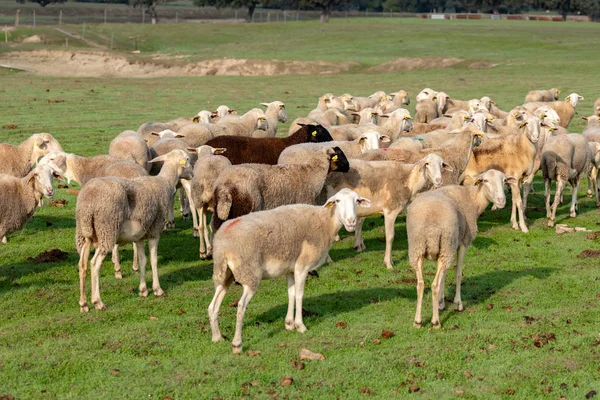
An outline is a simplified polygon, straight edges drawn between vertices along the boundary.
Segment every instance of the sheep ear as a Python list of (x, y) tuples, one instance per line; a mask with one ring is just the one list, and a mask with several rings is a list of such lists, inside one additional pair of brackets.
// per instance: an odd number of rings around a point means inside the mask
[(156, 132), (152, 132), (151, 135), (155, 136), (160, 137), (160, 134)]
[(177, 138), (183, 138), (186, 136), (182, 134), (180, 134), (179, 133), (174, 137)]
[(237, 110), (233, 109), (229, 109), (231, 110), (228, 110), (228, 114), (237, 114)]
[(360, 206), (367, 208), (370, 207), (371, 203), (370, 200), (362, 197), (359, 197), (357, 200), (357, 204)]
[(588, 118), (586, 117), (581, 117), (582, 120), (587, 121), (588, 121)]
[(163, 162), (167, 161), (167, 159), (166, 155), (161, 155), (163, 156), (159, 156), (147, 162), (152, 163), (159, 162)]
[(330, 198), (326, 202), (323, 207), (330, 209), (332, 209), (335, 204), (335, 196), (334, 196)]
[(454, 171), (453, 167), (448, 164), (445, 162), (443, 162), (442, 165), (442, 169), (447, 171), (450, 172)]
[(269, 106), (269, 103), (260, 103), (262, 106), (267, 107)]
[(38, 173), (34, 170), (33, 170), (29, 172), (24, 179), (25, 179), (27, 183), (30, 183), (32, 179), (34, 179), (37, 174)]
[(478, 178), (478, 180), (477, 178), (473, 184), (475, 186), (480, 186), (483, 181), (483, 179), (482, 178)]
[(365, 138), (361, 137), (358, 142), (358, 144), (362, 146), (365, 140)]
[(584, 97), (580, 95), (578, 97), (579, 100), (584, 100)]
[(518, 180), (515, 177), (511, 176), (507, 176), (504, 178), (504, 182), (508, 184), (517, 184)]
[(383, 143), (387, 143), (391, 142), (391, 138), (387, 135), (381, 135), (380, 141)]
[(391, 116), (388, 114), (382, 114), (378, 117), (383, 118), (388, 118)]
[(197, 149), (193, 147), (187, 147), (186, 150), (191, 153), (197, 153)]
[(213, 153), (214, 154), (221, 154), (225, 153), (227, 149), (225, 148), (214, 148)]
[(302, 127), (307, 126), (307, 124), (302, 123), (298, 123), (296, 124)]
[(192, 119), (193, 123), (199, 123), (200, 121), (200, 117), (198, 116), (196, 116)]
[(34, 145), (37, 147), (41, 146), (44, 142), (43, 139), (39, 138), (36, 138)]
[(521, 123), (519, 127), (521, 129), (525, 128), (525, 127), (528, 123), (529, 122), (525, 121)]

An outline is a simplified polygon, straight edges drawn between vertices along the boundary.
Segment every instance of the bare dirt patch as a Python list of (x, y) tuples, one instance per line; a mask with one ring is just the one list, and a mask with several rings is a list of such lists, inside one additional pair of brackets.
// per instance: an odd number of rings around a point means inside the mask
[(475, 61), (469, 62), (459, 58), (433, 57), (423, 57), (421, 58), (400, 58), (393, 60), (384, 63), (368, 69), (368, 72), (379, 72), (379, 73), (417, 70), (438, 69), (450, 68), (451, 67), (459, 64), (463, 64), (470, 69), (478, 69), (491, 68), (497, 65), (481, 61)]
[(36, 75), (51, 76), (90, 77), (128, 77), (145, 78), (191, 76), (207, 76), (211, 75), (226, 76), (260, 76), (334, 74), (347, 71), (361, 64), (354, 62), (344, 62), (338, 63), (321, 61), (311, 62), (271, 60), (236, 59), (217, 59), (169, 66), (156, 63), (130, 60), (124, 56), (116, 55), (105, 52), (77, 52), (40, 50), (28, 52), (11, 52), (0, 56), (0, 64), (4, 64), (33, 71)]
[(58, 262), (66, 260), (68, 257), (68, 253), (64, 252), (59, 249), (52, 249), (52, 250), (45, 252), (40, 253), (39, 255), (34, 258), (32, 257), (27, 258), (28, 261), (32, 261), (38, 263)]

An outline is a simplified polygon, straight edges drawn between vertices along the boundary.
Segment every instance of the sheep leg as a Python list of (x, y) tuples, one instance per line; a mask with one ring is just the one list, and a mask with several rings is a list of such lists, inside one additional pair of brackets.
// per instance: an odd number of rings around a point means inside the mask
[(396, 218), (400, 210), (394, 211), (384, 213), (385, 228), (386, 242), (386, 246), (384, 259), (384, 263), (388, 269), (393, 270), (392, 253), (392, 248), (395, 232), (394, 230)]
[(294, 272), (295, 286), (295, 291), (296, 309), (295, 318), (294, 322), (295, 328), (298, 332), (302, 333), (306, 332), (307, 329), (303, 323), (302, 310), (303, 295), (304, 293), (304, 287), (307, 276), (308, 271), (303, 269), (296, 268)]
[(213, 232), (212, 227), (211, 225), (207, 223), (207, 209), (205, 209), (203, 217), (203, 223), (204, 227), (203, 229), (203, 233), (205, 237), (206, 247), (207, 248), (206, 253), (206, 257), (208, 258), (212, 256), (212, 240)]
[(148, 291), (145, 276), (146, 272), (146, 268), (147, 258), (145, 253), (144, 240), (139, 240), (141, 241), (134, 242), (134, 246), (137, 250), (140, 277), (139, 292), (139, 297), (148, 297)]
[(160, 286), (158, 272), (158, 253), (157, 255), (158, 248), (158, 244), (159, 240), (157, 237), (152, 239), (148, 239), (150, 255), (150, 260), (152, 271), (152, 285), (154, 294), (157, 298), (165, 295), (165, 293)]
[(448, 268), (449, 261), (442, 257), (438, 257), (438, 268), (435, 276), (432, 283), (432, 297), (433, 313), (431, 321), (433, 328), (439, 329), (441, 327), (439, 319), (439, 289), (442, 283), (442, 279), (444, 274), (444, 270)]
[(441, 280), (441, 285), (439, 289), (438, 298), (438, 309), (440, 310), (444, 310), (445, 308), (445, 283), (446, 277), (448, 270), (444, 270), (443, 273)]
[(288, 309), (285, 320), (285, 330), (295, 330), (294, 319), (295, 292), (295, 281), (293, 272), (286, 275), (288, 290)]
[(5, 236), (3, 236), (1, 241), (3, 245), (4, 244), (7, 244), (7, 237)]
[[(510, 185), (511, 189), (512, 199), (512, 210), (511, 221), (514, 229), (521, 229), (525, 233), (529, 232), (524, 220), (523, 209), (523, 204), (521, 196), (520, 188), (518, 182)], [(516, 224), (515, 213), (515, 207), (518, 214), (518, 218), (519, 220), (518, 225)]]
[(138, 272), (139, 271), (138, 260), (138, 250), (134, 242), (133, 247), (133, 258), (132, 269), (134, 272)]
[(358, 218), (356, 225), (354, 236), (354, 248), (357, 252), (361, 252), (365, 250), (366, 248), (363, 238), (362, 229), (364, 222), (365, 218)]
[(185, 220), (189, 219), (190, 209), (190, 203), (188, 198), (186, 195), (183, 185), (179, 188), (180, 207), (180, 211), (184, 220)]
[(593, 166), (590, 170), (587, 175), (587, 181), (588, 185), (587, 194), (588, 199), (593, 197), (592, 190), (591, 191), (592, 185), (596, 190), (597, 193), (597, 182), (594, 182), (596, 177), (597, 177), (597, 170), (595, 166)]
[(554, 201), (552, 205), (551, 216), (551, 217), (548, 222), (548, 227), (553, 227), (555, 222), (555, 218), (558, 206), (562, 197), (562, 193), (564, 189), (565, 183), (559, 176), (557, 180), (556, 191)]
[(198, 227), (198, 218), (195, 205), (192, 198), (191, 193), (191, 181), (182, 179), (180, 180), (183, 190), (184, 188), (185, 194), (187, 199), (188, 209), (192, 216), (193, 224), (194, 229), (197, 231)]
[(96, 253), (93, 258), (93, 262), (91, 268), (91, 294), (92, 302), (97, 310), (105, 310), (106, 308), (101, 300), (100, 296), (99, 279), (99, 275), (103, 260), (106, 256), (106, 253), (102, 252), (98, 249), (96, 249)]
[(208, 314), (211, 327), (212, 335), (212, 341), (215, 342), (222, 341), (223, 337), (220, 330), (218, 322), (218, 316), (221, 305), (227, 291), (229, 287), (234, 280), (230, 270), (227, 270), (227, 274), (225, 280), (221, 283), (215, 285), (215, 294), (208, 308)]
[(546, 215), (549, 220), (552, 216), (551, 211), (551, 207), (550, 203), (551, 195), (551, 181), (548, 179), (544, 179), (545, 189), (544, 196), (547, 215)]
[(572, 186), (572, 197), (570, 211), (570, 217), (574, 219), (577, 215), (578, 203), (578, 197), (577, 199), (579, 186), (581, 180), (578, 177)]
[(533, 191), (533, 182), (524, 182), (523, 186), (522, 205), (522, 214), (526, 220), (526, 213), (528, 197), (531, 191)]
[(417, 304), (415, 317), (413, 326), (420, 329), (422, 322), (422, 304), (424, 289), (423, 270), (422, 272), (424, 258), (421, 255), (417, 260), (415, 268), (416, 275), (417, 281)]
[(118, 279), (122, 279), (119, 251), (118, 248), (118, 244), (115, 244), (112, 251), (112, 261), (114, 265), (114, 270), (115, 278)]
[(202, 230), (204, 225), (205, 227), (206, 225), (205, 212), (205, 205), (200, 206), (202, 207), (196, 208), (197, 219), (197, 223), (194, 227), (193, 232), (193, 237), (198, 237), (202, 238), (201, 228)]
[(232, 348), (233, 354), (240, 354), (242, 350), (242, 328), (243, 320), (247, 306), (249, 302), (252, 298), (256, 290), (247, 285), (243, 285), (243, 293), (238, 304), (238, 305), (235, 334), (232, 343)]
[(463, 311), (464, 309), (461, 298), (461, 290), (462, 274), (464, 259), (466, 253), (467, 247), (462, 245), (460, 245), (458, 249), (457, 263), (456, 268), (455, 274), (456, 286), (454, 303), (456, 311)]
[(79, 302), (80, 308), (80, 312), (88, 312), (89, 308), (87, 302), (86, 291), (85, 284), (88, 266), (89, 256), (91, 244), (91, 240), (87, 239), (86, 240), (81, 250), (79, 262), (78, 266), (79, 268), (80, 290), (80, 298)]

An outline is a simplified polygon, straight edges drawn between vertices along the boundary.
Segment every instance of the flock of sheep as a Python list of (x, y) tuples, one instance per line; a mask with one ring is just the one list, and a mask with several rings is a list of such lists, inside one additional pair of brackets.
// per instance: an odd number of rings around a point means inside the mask
[[(505, 183), (512, 190), (512, 227), (527, 232), (525, 212), (535, 173), (542, 169), (548, 224), (553, 226), (566, 183), (574, 187), (569, 216), (577, 216), (577, 189), (584, 175), (589, 177), (588, 195), (598, 198), (597, 173), (600, 162), (600, 98), (582, 135), (567, 132), (581, 96), (573, 92), (560, 102), (558, 89), (531, 91), (522, 104), (507, 112), (499, 109), (489, 97), (460, 101), (426, 87), (416, 97), (415, 119), (404, 107), (411, 103), (405, 90), (390, 94), (379, 91), (368, 97), (323, 95), (308, 116), (294, 120), (287, 137), (277, 138), (278, 122), (288, 122), (284, 102), (261, 103), (267, 111), (255, 108), (240, 116), (227, 106), (163, 123), (145, 123), (136, 131), (124, 131), (112, 141), (107, 155), (84, 157), (64, 152), (57, 140), (47, 133), (35, 134), (18, 146), (0, 144), (0, 192), (0, 238), (22, 228), (45, 198), (54, 196), (53, 176), (81, 184), (76, 207), (76, 244), (79, 255), (80, 311), (89, 312), (85, 285), (91, 247), (96, 248), (91, 261), (91, 301), (96, 309), (106, 309), (100, 297), (99, 271), (106, 256), (111, 252), (116, 279), (122, 278), (118, 244), (134, 243), (133, 270), (140, 273), (139, 296), (148, 296), (145, 274), (147, 260), (144, 241), (148, 241), (154, 294), (161, 297), (157, 258), (160, 232), (174, 224), (174, 197), (179, 187), (183, 218), (193, 217), (194, 236), (199, 238), (199, 258), (213, 257), (215, 294), (208, 308), (213, 341), (223, 340), (218, 323), (219, 310), (228, 287), (235, 281), (244, 289), (238, 305), (233, 353), (241, 352), (243, 315), (261, 280), (286, 275), (289, 303), (284, 328), (303, 332), (302, 303), (306, 275), (330, 259), (328, 252), (342, 227), (355, 234), (354, 248), (363, 251), (362, 226), (366, 216), (384, 214), (386, 245), (383, 263), (391, 270), (395, 218), (405, 210), (410, 263), (417, 275), (417, 307), (414, 323), (418, 328), (422, 324), (421, 307), (424, 288), (423, 259), (437, 260), (437, 272), (432, 283), (433, 312), (432, 326), (440, 327), (439, 310), (444, 308), (444, 283), (448, 269), (457, 253), (455, 310), (462, 311), (461, 280), (465, 252), (477, 234), (477, 218), (492, 202), (496, 209), (506, 206)], [(551, 181), (557, 181), (554, 202), (550, 200)]]

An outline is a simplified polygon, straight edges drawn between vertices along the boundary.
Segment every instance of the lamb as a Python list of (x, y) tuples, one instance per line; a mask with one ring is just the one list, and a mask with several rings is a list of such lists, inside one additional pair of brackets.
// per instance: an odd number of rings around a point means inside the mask
[(387, 143), (391, 140), (388, 136), (382, 135), (375, 131), (368, 131), (361, 134), (359, 138), (353, 141), (335, 141), (323, 143), (312, 143), (300, 144), (288, 147), (281, 154), (278, 161), (279, 164), (298, 163), (304, 163), (306, 157), (310, 154), (328, 147), (339, 147), (348, 158), (357, 158), (362, 154), (369, 150), (380, 149), (380, 143)]
[(533, 113), (539, 107), (544, 105), (548, 105), (557, 112), (560, 118), (560, 126), (564, 127), (568, 127), (575, 114), (575, 110), (578, 104), (579, 100), (584, 100), (584, 97), (579, 95), (576, 93), (572, 93), (564, 99), (566, 101), (554, 101), (546, 103), (542, 102), (530, 102), (523, 105), (524, 108)]
[(559, 96), (561, 92), (558, 88), (553, 88), (548, 90), (533, 90), (528, 93), (525, 98), (525, 102), (552, 102), (558, 100)]
[(410, 100), (409, 96), (407, 92), (403, 90), (399, 90), (398, 92), (391, 93), (388, 95), (394, 103), (397, 106), (401, 108), (406, 105), (410, 105)]
[(355, 230), (357, 206), (368, 206), (370, 201), (349, 190), (342, 190), (328, 200), (324, 207), (298, 204), (284, 206), (271, 210), (250, 214), (226, 223), (223, 228), (216, 233), (214, 240), (214, 263), (213, 280), (215, 287), (215, 294), (208, 308), (208, 314), (211, 327), (213, 342), (223, 341), (218, 322), (219, 310), (227, 290), (234, 281), (242, 285), (243, 293), (238, 303), (236, 327), (232, 347), (233, 354), (239, 354), (242, 350), (242, 327), (244, 315), (249, 302), (255, 293), (261, 280), (286, 275), (288, 287), (288, 309), (285, 319), (285, 329), (304, 333), (307, 329), (303, 323), (302, 310), (305, 283), (308, 273), (322, 265), (326, 260), (335, 237), (343, 225), (349, 233)]
[[(549, 228), (554, 226), (557, 208), (560, 202), (566, 181), (572, 186), (572, 198), (570, 210), (570, 217), (575, 218), (577, 214), (577, 193), (581, 179), (586, 176), (591, 168), (593, 155), (587, 141), (583, 135), (577, 134), (551, 136), (544, 145), (541, 159), (541, 166), (545, 188), (545, 202)], [(550, 189), (552, 180), (557, 180), (554, 203), (550, 206)]]
[(392, 246), (394, 238), (394, 228), (396, 219), (413, 197), (429, 184), (439, 187), (442, 183), (442, 169), (452, 169), (438, 154), (430, 154), (413, 164), (405, 164), (392, 161), (367, 161), (355, 159), (350, 160), (350, 170), (344, 174), (330, 174), (325, 184), (328, 196), (344, 188), (348, 188), (363, 196), (371, 196), (370, 206), (359, 208), (357, 214), (359, 218), (356, 229), (354, 247), (358, 252), (366, 249), (362, 235), (362, 227), (365, 217), (377, 214), (384, 214), (385, 223), (386, 251), (385, 249), (384, 264), (389, 270), (393, 269), (392, 254)]
[(198, 158), (194, 166), (193, 177), (191, 183), (191, 196), (192, 202), (198, 214), (198, 225), (194, 229), (194, 236), (200, 238), (199, 254), (201, 259), (206, 259), (212, 255), (212, 241), (210, 237), (206, 217), (207, 212), (214, 213), (214, 205), (213, 198), (215, 182), (220, 174), (232, 165), (229, 160), (221, 155), (227, 150), (224, 148), (215, 148), (204, 145), (196, 149), (188, 147), (188, 151), (197, 154)]
[(134, 131), (126, 130), (113, 139), (110, 144), (108, 154), (112, 157), (123, 160), (130, 160), (142, 166), (146, 171), (150, 172), (150, 165), (148, 162), (150, 158), (150, 151), (145, 140)]
[(42, 157), (52, 151), (63, 151), (57, 140), (52, 137), (49, 133), (40, 133), (32, 135), (18, 146), (14, 146), (9, 144), (0, 143), (0, 160), (2, 160), (0, 167), (0, 174), (6, 174), (20, 178), (27, 176), (31, 171), (34, 164)]
[(461, 298), (461, 284), (464, 259), (467, 250), (478, 232), (477, 219), (492, 201), (497, 208), (504, 208), (506, 200), (503, 188), (505, 183), (516, 184), (516, 179), (493, 169), (487, 171), (477, 178), (474, 186), (448, 186), (420, 195), (407, 208), (406, 226), (408, 239), (408, 250), (410, 265), (415, 270), (417, 279), (417, 303), (414, 326), (420, 328), (422, 324), (421, 309), (424, 289), (423, 264), (425, 257), (437, 261), (437, 271), (432, 283), (432, 301), (433, 315), (431, 321), (433, 328), (440, 328), (439, 311), (445, 309), (444, 288), (446, 275), (454, 256), (458, 252), (456, 271), (456, 281), (455, 310), (462, 312), (464, 308)]
[(283, 123), (287, 123), (287, 115), (285, 109), (285, 104), (280, 101), (274, 101), (270, 103), (261, 103), (261, 105), (267, 108), (265, 113), (267, 120), (267, 130), (256, 130), (252, 133), (252, 137), (257, 137), (261, 138), (266, 137), (272, 138), (276, 137), (277, 133), (278, 124), (279, 122)]
[(173, 195), (176, 183), (182, 175), (190, 166), (188, 153), (179, 150), (166, 154), (149, 162), (163, 161), (164, 165), (159, 175), (154, 177), (149, 176), (132, 179), (112, 177), (95, 178), (83, 187), (77, 198), (76, 213), (76, 243), (79, 256), (80, 298), (79, 303), (81, 312), (89, 312), (86, 294), (85, 285), (90, 249), (93, 244), (96, 250), (91, 265), (91, 300), (97, 310), (107, 309), (100, 298), (99, 275), (100, 267), (108, 252), (119, 243), (133, 242), (137, 250), (140, 273), (139, 295), (145, 298), (148, 294), (145, 278), (146, 257), (143, 240), (148, 240), (153, 281), (152, 286), (155, 296), (163, 296), (164, 292), (160, 287), (157, 262), (158, 258), (157, 251), (160, 234), (168, 218), (168, 210), (173, 208)]
[(216, 213), (212, 217), (211, 224), (215, 231), (228, 219), (232, 219), (251, 212), (275, 208), (282, 205), (295, 203), (314, 204), (316, 198), (322, 190), (328, 173), (333, 171), (347, 172), (349, 168), (348, 160), (342, 151), (337, 147), (326, 147), (306, 157), (303, 164), (274, 165), (254, 164), (243, 164), (229, 168), (220, 174), (215, 184), (214, 197), (214, 205)]
[[(513, 229), (520, 229), (524, 232), (529, 232), (524, 220), (524, 213), (522, 197), (520, 191), (520, 184), (532, 174), (534, 174), (535, 159), (540, 132), (540, 120), (536, 117), (531, 117), (521, 124), (521, 132), (513, 135), (505, 135), (495, 138), (486, 138), (481, 145), (475, 149), (465, 172), (465, 184), (472, 182), (483, 172), (493, 167), (502, 171), (507, 175), (515, 177), (515, 183), (511, 184), (512, 202), (511, 222)], [(527, 197), (529, 185), (524, 185), (523, 197)], [(519, 218), (518, 224), (516, 215), (517, 211)]]
[(302, 143), (308, 143), (329, 142), (333, 139), (327, 130), (321, 125), (306, 125), (302, 124), (302, 128), (290, 136), (283, 138), (253, 138), (230, 136), (220, 136), (210, 140), (205, 144), (215, 148), (228, 148), (224, 156), (229, 159), (232, 164), (252, 163), (267, 164), (273, 165), (277, 164), (279, 156), (287, 147)]
[(38, 165), (25, 176), (21, 178), (6, 174), (0, 174), (0, 190), (3, 194), (0, 198), (0, 238), (23, 228), (26, 222), (30, 219), (34, 212), (42, 197), (50, 198), (54, 195), (52, 170), (48, 166)]

